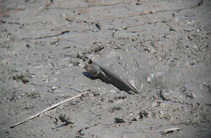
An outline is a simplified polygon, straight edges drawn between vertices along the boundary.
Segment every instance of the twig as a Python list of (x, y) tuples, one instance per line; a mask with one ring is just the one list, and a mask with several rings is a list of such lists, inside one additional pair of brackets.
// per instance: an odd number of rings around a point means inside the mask
[(81, 93), (77, 95), (64, 100), (58, 103), (54, 104), (47, 108), (38, 113), (35, 114), (26, 119), (11, 126), (9, 127), (12, 128), (13, 128), (30, 120), (33, 119), (38, 116), (49, 110), (50, 110), (62, 104), (74, 99), (81, 96), (83, 94), (85, 94), (89, 92), (87, 91), (83, 92), (85, 93)]
[(70, 31), (66, 30), (64, 31), (60, 32), (62, 33), (52, 35), (42, 36), (34, 38), (29, 38), (31, 37), (27, 38), (21, 38), (24, 40), (29, 40), (30, 39), (35, 40), (42, 39), (55, 37), (66, 34), (66, 33), (70, 33)]
[(171, 128), (161, 131), (161, 134), (164, 135), (170, 133), (171, 133), (182, 130), (181, 128)]

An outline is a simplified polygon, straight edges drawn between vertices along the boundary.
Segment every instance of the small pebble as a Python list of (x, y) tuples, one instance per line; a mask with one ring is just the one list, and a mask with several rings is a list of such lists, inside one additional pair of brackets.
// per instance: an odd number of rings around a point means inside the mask
[(28, 44), (26, 44), (26, 47), (28, 48), (32, 47)]
[(57, 86), (52, 86), (51, 90), (54, 90), (58, 88)]
[(148, 115), (149, 114), (145, 111), (140, 111), (139, 114), (139, 119), (142, 119)]
[(125, 122), (124, 119), (117, 117), (115, 119), (115, 123), (121, 123)]

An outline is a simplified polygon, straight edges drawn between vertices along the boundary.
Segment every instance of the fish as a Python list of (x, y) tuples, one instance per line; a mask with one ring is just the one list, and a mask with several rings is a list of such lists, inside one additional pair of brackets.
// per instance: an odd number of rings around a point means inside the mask
[(101, 79), (104, 82), (109, 83), (113, 85), (118, 88), (118, 89), (123, 90), (130, 94), (137, 94), (139, 93), (136, 88), (125, 79), (121, 76), (117, 75), (118, 74), (114, 72), (107, 67), (96, 62), (90, 59), (85, 65), (85, 67), (84, 67), (86, 70), (92, 77)]

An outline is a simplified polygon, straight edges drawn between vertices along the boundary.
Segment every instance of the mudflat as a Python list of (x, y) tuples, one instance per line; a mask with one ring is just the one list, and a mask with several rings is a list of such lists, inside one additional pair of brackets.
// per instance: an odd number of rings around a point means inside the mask
[[(211, 35), (211, 0), (136, 0), (114, 0), (110, 1), (102, 0), (0, 0), (0, 106), (0, 138), (8, 138), (42, 137), (47, 138), (69, 137), (74, 138), (90, 137), (103, 138), (125, 138), (176, 137), (193, 138), (197, 137), (210, 138), (211, 134)], [(139, 94), (132, 95), (100, 80), (91, 78), (83, 67), (89, 58), (105, 66), (122, 76), (138, 90)], [(53, 105), (81, 93), (86, 93), (43, 113), (36, 117), (12, 128), (13, 125)]]

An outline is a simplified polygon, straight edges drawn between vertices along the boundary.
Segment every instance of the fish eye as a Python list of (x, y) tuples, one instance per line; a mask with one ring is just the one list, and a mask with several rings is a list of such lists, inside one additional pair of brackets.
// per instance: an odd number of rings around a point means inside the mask
[(92, 59), (89, 59), (88, 63), (90, 64), (94, 63), (92, 61)]

